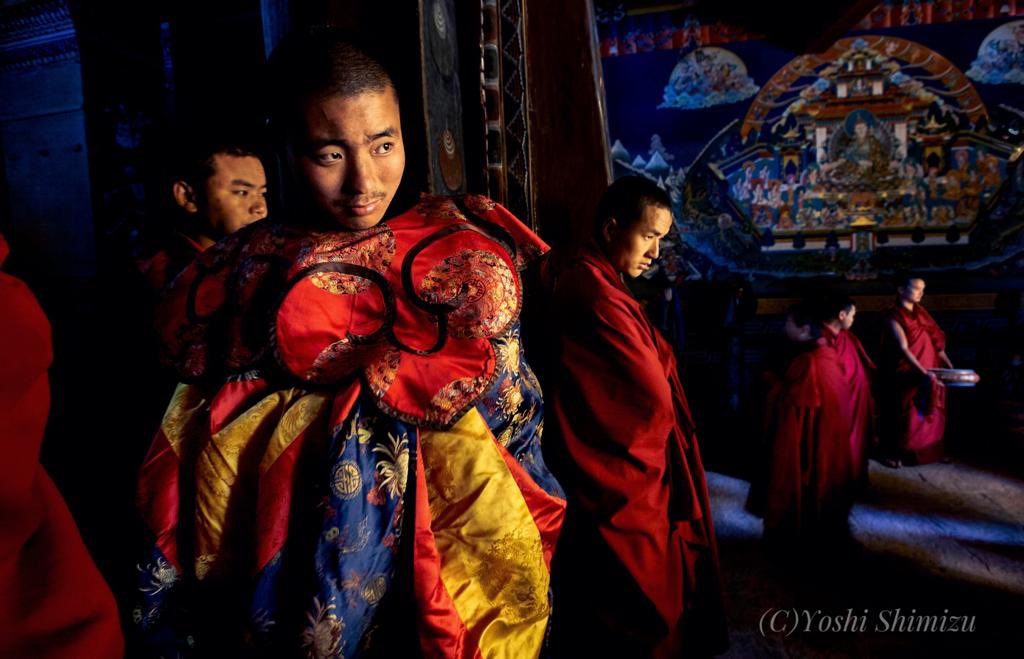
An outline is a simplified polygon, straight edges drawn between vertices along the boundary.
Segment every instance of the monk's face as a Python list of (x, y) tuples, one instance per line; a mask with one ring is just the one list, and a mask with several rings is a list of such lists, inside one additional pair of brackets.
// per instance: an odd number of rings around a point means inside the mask
[(297, 153), (297, 168), (308, 185), (316, 206), (345, 228), (355, 230), (373, 227), (382, 220), (397, 191), (404, 171), (405, 159), (398, 102), (394, 92), (390, 87), (379, 92), (367, 92), (348, 97), (332, 96), (310, 100), (306, 103), (303, 114), (304, 132)]
[(613, 218), (609, 220), (604, 229), (606, 252), (612, 264), (620, 274), (633, 278), (638, 277), (650, 267), (659, 254), (659, 242), (669, 231), (672, 221), (669, 209), (648, 205), (644, 209), (639, 220), (630, 224), (622, 224)]
[(838, 317), (842, 329), (849, 330), (853, 325), (856, 313), (856, 305), (852, 305), (848, 308), (840, 311)]
[(916, 304), (920, 303), (923, 297), (925, 286), (925, 280), (918, 278), (907, 280), (906, 284), (898, 289), (900, 297), (904, 302), (908, 302)]
[(212, 159), (213, 174), (200, 184), (201, 188), (197, 190), (184, 180), (175, 181), (172, 188), (174, 199), (184, 211), (198, 218), (199, 234), (196, 238), (204, 248), (247, 225), (267, 217), (267, 181), (262, 162), (255, 156), (237, 156), (225, 153), (216, 153)]
[(266, 196), (267, 192), (267, 181), (262, 162), (256, 157), (238, 157), (226, 154), (217, 154), (213, 157), (215, 174), (206, 181), (207, 223), (216, 238), (228, 235), (249, 224), (265, 218), (267, 214)]

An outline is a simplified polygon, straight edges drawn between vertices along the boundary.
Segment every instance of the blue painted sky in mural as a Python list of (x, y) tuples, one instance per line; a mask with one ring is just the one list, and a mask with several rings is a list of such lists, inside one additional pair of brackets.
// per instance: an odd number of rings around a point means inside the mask
[[(620, 58), (605, 58), (603, 62), (610, 134), (613, 140), (619, 139), (632, 154), (642, 153), (646, 157), (652, 134), (659, 134), (668, 150), (676, 157), (674, 166), (689, 165), (710, 138), (733, 119), (742, 119), (748, 106), (748, 101), (684, 111), (674, 108), (657, 108), (662, 103), (665, 86), (679, 60), (679, 51), (654, 51)], [(761, 42), (729, 44), (729, 49), (747, 64), (747, 74), (757, 83), (761, 83), (792, 58), (792, 53)]]

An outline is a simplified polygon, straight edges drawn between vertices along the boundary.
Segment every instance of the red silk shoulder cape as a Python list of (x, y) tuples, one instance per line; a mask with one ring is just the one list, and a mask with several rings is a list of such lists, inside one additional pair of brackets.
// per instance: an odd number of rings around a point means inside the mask
[[(550, 409), (554, 449), (563, 453), (557, 475), (566, 489), (569, 508), (560, 547), (564, 579), (575, 585), (590, 581), (589, 589), (607, 587), (608, 593), (589, 597), (577, 591), (576, 601), (561, 603), (568, 641), (578, 648), (587, 627), (606, 625), (611, 632), (637, 640), (633, 651), (645, 650), (659, 656), (673, 656), (682, 648), (721, 648), (724, 644), (724, 618), (721, 607), (717, 551), (704, 472), (690, 414), (673, 353), (606, 258), (591, 248), (569, 263), (556, 284), (553, 304), (560, 332), (561, 354)], [(600, 547), (588, 547), (587, 538), (599, 538)], [(573, 616), (580, 624), (571, 630)]]
[[(0, 656), (43, 658), (86, 657), (104, 659), (122, 656), (123, 644), (114, 597), (90, 558), (64, 500), (38, 460), (50, 403), (47, 371), (52, 359), (49, 322), (30, 291), (20, 280), (0, 272), (0, 401), (0, 449), (4, 455), (0, 488)], [(8, 253), (6, 243), (0, 235), (0, 266)]]

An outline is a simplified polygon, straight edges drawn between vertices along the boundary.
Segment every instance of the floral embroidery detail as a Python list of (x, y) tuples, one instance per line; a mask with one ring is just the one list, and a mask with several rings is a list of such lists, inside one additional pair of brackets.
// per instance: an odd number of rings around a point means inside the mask
[(502, 445), (507, 448), (513, 438), (517, 436), (529, 422), (537, 414), (537, 406), (534, 402), (525, 413), (520, 409), (516, 409), (505, 428), (501, 432), (497, 438)]
[(542, 256), (544, 252), (539, 246), (533, 243), (521, 243), (516, 246), (516, 269), (523, 270), (531, 263)]
[(178, 580), (179, 575), (176, 569), (161, 556), (153, 563), (148, 565), (144, 568), (137, 565), (137, 569), (142, 573), (150, 577), (150, 582), (146, 585), (140, 588), (141, 592), (151, 595), (155, 595), (171, 588)]
[(373, 606), (380, 602), (386, 592), (387, 586), (386, 577), (382, 574), (377, 574), (368, 580), (361, 590), (362, 597), (369, 605)]
[(369, 282), (364, 278), (337, 272), (322, 271), (314, 274), (310, 277), (311, 283), (319, 289), (337, 295), (352, 295), (357, 294), (368, 288)]
[(376, 472), (379, 477), (379, 488), (386, 490), (390, 498), (400, 497), (405, 493), (409, 468), (409, 461), (408, 438), (403, 434), (400, 439), (389, 432), (390, 445), (380, 445), (373, 448), (373, 452), (382, 456), (376, 466)]
[[(395, 240), (393, 232), (386, 224), (380, 224), (367, 230), (352, 233), (332, 232), (312, 235), (313, 239), (296, 260), (295, 269), (304, 269), (311, 266), (324, 263), (347, 263), (368, 268), (382, 274), (388, 269), (395, 252)], [(357, 292), (362, 292), (370, 286), (370, 281), (355, 276)]]
[(209, 574), (212, 567), (216, 560), (217, 556), (214, 554), (203, 554), (196, 557), (195, 564), (195, 575), (198, 580), (204, 580)]
[(376, 396), (383, 397), (396, 379), (401, 359), (401, 354), (398, 350), (388, 349), (383, 356), (370, 364), (365, 371), (367, 382), (370, 388)]
[(321, 604), (318, 598), (314, 597), (314, 606), (312, 612), (307, 612), (308, 625), (302, 634), (302, 644), (310, 659), (330, 659), (341, 655), (341, 636), (344, 629), (344, 623), (333, 611), (337, 609), (333, 596), (325, 606)]
[(264, 609), (259, 609), (252, 614), (251, 625), (254, 631), (260, 634), (265, 634), (269, 632), (271, 627), (277, 623), (271, 618), (271, 613)]
[[(351, 570), (347, 579), (342, 579), (340, 583), (340, 589), (344, 594), (349, 608), (355, 608), (359, 606), (358, 598), (361, 594), (361, 588), (363, 581), (363, 577), (357, 571)], [(338, 583), (334, 585), (338, 588)]]
[(472, 401), (478, 394), (485, 384), (484, 377), (466, 377), (454, 380), (440, 389), (432, 399), (426, 416), (429, 422), (444, 425), (451, 421), (455, 415)]
[(519, 369), (521, 348), (519, 337), (515, 332), (494, 341), (494, 345), (497, 357), (497, 368), (511, 374), (519, 373)]
[(446, 258), (430, 270), (421, 283), (421, 295), (430, 303), (449, 303), (458, 297), (462, 298), (459, 306), (449, 314), (449, 334), (456, 338), (479, 338), (495, 336), (506, 328), (518, 312), (518, 289), (514, 274), (503, 259), (494, 252), (482, 250), (464, 250), (457, 254)]
[[(262, 223), (252, 232), (250, 240), (246, 241), (242, 249), (243, 256), (268, 255), (277, 255), (281, 253), (291, 237), (292, 232), (282, 225), (269, 223)], [(232, 241), (222, 241), (216, 245), (230, 245), (234, 247), (236, 243)]]
[(336, 496), (343, 500), (349, 499), (355, 497), (359, 492), (362, 486), (362, 479), (358, 467), (355, 462), (347, 460), (342, 462), (335, 467), (331, 482), (333, 491)]
[(496, 206), (496, 202), (489, 198), (482, 195), (468, 194), (463, 197), (464, 204), (474, 213), (483, 214), (493, 210)]
[(539, 620), (548, 614), (549, 604), (547, 595), (548, 573), (544, 562), (542, 545), (539, 538), (522, 538), (516, 531), (505, 535), (494, 542), (482, 558), (475, 575), (489, 600), (500, 606), (513, 622), (522, 622)]
[(434, 218), (453, 219), (465, 221), (465, 217), (450, 197), (429, 195), (423, 194), (417, 206), (415, 211), (428, 218)]
[(355, 346), (348, 335), (324, 348), (316, 358), (304, 376), (307, 381), (319, 383), (330, 383), (335, 382), (355, 372), (380, 351), (380, 347), (376, 345)]
[(513, 381), (508, 381), (507, 385), (500, 390), (498, 401), (499, 407), (504, 415), (511, 416), (518, 410), (519, 406), (523, 403), (524, 399), (521, 389)]
[[(447, 456), (439, 451), (423, 453), (424, 461), (424, 473), (430, 499), (439, 498), (447, 503), (451, 503), (457, 498), (457, 491), (454, 474)], [(436, 508), (432, 508), (432, 516), (440, 511)]]
[(140, 605), (135, 607), (132, 612), (132, 617), (133, 623), (137, 625), (144, 631), (149, 629), (155, 625), (160, 619), (162, 610), (160, 604), (154, 604), (146, 609), (145, 613)]
[(497, 440), (503, 447), (507, 448), (514, 434), (517, 429), (515, 425), (511, 423), (509, 423), (502, 432), (498, 435)]
[[(336, 544), (341, 555), (357, 553), (366, 547), (369, 541), (369, 518), (364, 516), (356, 527), (354, 534), (350, 532), (350, 526), (346, 525), (344, 529), (337, 538)], [(350, 538), (351, 535), (355, 536)]]
[(359, 444), (367, 444), (372, 436), (372, 431), (369, 419), (356, 413), (351, 420), (350, 428), (348, 436), (349, 439), (355, 438)]

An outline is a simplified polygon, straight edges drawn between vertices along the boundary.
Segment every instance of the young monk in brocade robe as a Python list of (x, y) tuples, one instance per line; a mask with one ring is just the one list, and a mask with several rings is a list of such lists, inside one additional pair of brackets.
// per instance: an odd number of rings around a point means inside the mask
[(422, 197), (418, 204), (394, 203), (406, 162), (396, 87), (379, 62), (335, 32), (320, 30), (286, 39), (272, 57), (273, 122), (299, 186), (287, 219), (269, 218), (242, 229), (206, 250), (172, 285), (161, 311), (166, 356), (182, 379), (141, 471), (140, 505), (156, 539), (143, 571), (142, 602), (134, 613), (143, 638), (167, 656), (361, 657), (538, 657), (550, 615), (549, 568), (565, 505), (540, 453), (541, 393), (521, 349), (518, 321), (522, 295), (520, 272), (548, 247), (505, 209), (483, 196)]
[(559, 335), (559, 358), (552, 370), (548, 430), (553, 466), (567, 493), (566, 521), (553, 568), (555, 595), (552, 641), (557, 656), (673, 657), (710, 655), (727, 646), (721, 597), (716, 544), (703, 467), (693, 423), (672, 350), (623, 282), (644, 272), (658, 255), (658, 243), (672, 225), (668, 195), (647, 179), (628, 177), (616, 180), (601, 200), (593, 240), (567, 261), (555, 282), (553, 312)]

